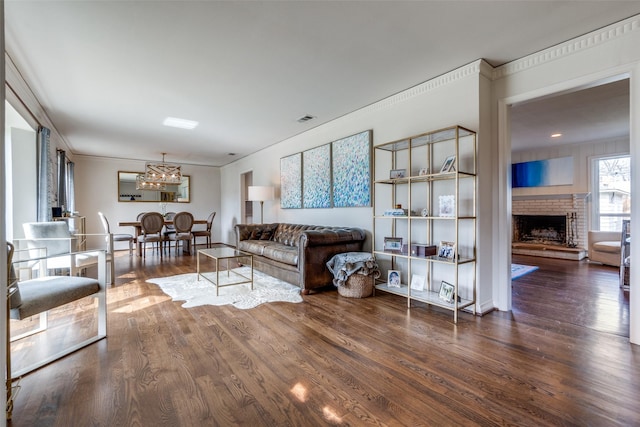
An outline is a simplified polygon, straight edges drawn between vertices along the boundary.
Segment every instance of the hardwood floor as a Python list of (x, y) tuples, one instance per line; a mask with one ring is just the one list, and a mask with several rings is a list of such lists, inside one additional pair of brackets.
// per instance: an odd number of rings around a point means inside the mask
[[(374, 425), (385, 426), (502, 425), (535, 426), (627, 426), (640, 424), (640, 349), (628, 343), (628, 298), (619, 291), (615, 274), (608, 268), (573, 262), (514, 256), (514, 262), (529, 264), (543, 260), (538, 271), (513, 281), (514, 311), (491, 313), (479, 318), (463, 312), (455, 326), (449, 313), (417, 303), (407, 310), (405, 300), (383, 292), (366, 299), (343, 298), (333, 291), (304, 296), (303, 304), (273, 303), (242, 311), (231, 306), (182, 308), (145, 279), (195, 271), (195, 256), (170, 256), (161, 263), (156, 255), (147, 254), (146, 261), (123, 254), (116, 261), (117, 281), (108, 291), (108, 338), (22, 378), (11, 426), (275, 426)], [(60, 323), (84, 318), (69, 308), (51, 317)], [(66, 325), (60, 328), (68, 334), (82, 328)], [(24, 346), (19, 351), (35, 351)]]
[(517, 313), (525, 313), (560, 322), (582, 326), (604, 332), (608, 332), (627, 337), (629, 336), (629, 293), (619, 289), (619, 269), (590, 262), (586, 259), (579, 262), (528, 256), (516, 256), (512, 258), (514, 263), (538, 266), (539, 269), (512, 282), (512, 292), (513, 310)]

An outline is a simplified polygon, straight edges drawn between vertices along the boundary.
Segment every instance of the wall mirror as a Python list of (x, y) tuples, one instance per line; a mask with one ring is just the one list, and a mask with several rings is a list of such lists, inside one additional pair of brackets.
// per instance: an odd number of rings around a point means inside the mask
[(190, 176), (183, 174), (181, 184), (169, 185), (163, 190), (136, 190), (136, 176), (143, 172), (118, 171), (118, 202), (156, 202), (179, 203), (190, 203)]

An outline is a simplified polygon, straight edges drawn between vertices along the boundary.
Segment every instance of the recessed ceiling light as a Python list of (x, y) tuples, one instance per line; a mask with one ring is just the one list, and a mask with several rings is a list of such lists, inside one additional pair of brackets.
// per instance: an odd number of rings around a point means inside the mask
[(198, 126), (199, 122), (191, 120), (176, 118), (172, 117), (168, 117), (163, 120), (163, 125), (173, 127), (191, 130)]
[(555, 133), (551, 135), (551, 138), (557, 138), (562, 136), (562, 133)]

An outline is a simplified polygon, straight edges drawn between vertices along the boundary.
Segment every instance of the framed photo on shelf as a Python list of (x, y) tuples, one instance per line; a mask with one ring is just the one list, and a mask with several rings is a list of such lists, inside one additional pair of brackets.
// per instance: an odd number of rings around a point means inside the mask
[(385, 237), (384, 240), (384, 246), (383, 250), (386, 251), (397, 252), (401, 252), (403, 244), (403, 238), (399, 237)]
[(438, 197), (439, 205), (439, 217), (453, 217), (455, 214), (455, 195), (442, 195)]
[(441, 241), (439, 246), (438, 253), (438, 257), (447, 259), (447, 260), (451, 261), (455, 260), (455, 242)]
[(429, 168), (421, 168), (419, 171), (419, 176), (422, 176), (429, 175)]
[(406, 169), (393, 169), (391, 170), (390, 171), (390, 179), (394, 179), (405, 178), (406, 176)]
[(400, 271), (396, 270), (389, 270), (388, 273), (388, 279), (387, 286), (389, 287), (400, 288), (401, 284)]
[(451, 172), (455, 171), (455, 167), (454, 166), (456, 158), (456, 157), (457, 156), (453, 155), (446, 158), (441, 168), (440, 173)]
[(423, 291), (425, 288), (425, 277), (420, 275), (413, 274), (412, 276), (411, 283), (411, 289), (414, 290)]
[(455, 289), (453, 285), (445, 281), (442, 281), (439, 293), (439, 298), (443, 301), (449, 303), (453, 303), (455, 298), (454, 291)]

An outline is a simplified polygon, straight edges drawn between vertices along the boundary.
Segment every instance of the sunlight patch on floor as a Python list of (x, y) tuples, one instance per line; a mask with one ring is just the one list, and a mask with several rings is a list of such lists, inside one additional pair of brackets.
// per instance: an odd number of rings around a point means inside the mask
[(300, 383), (296, 383), (290, 391), (299, 401), (304, 403), (306, 401), (307, 397), (307, 390), (305, 386), (304, 386)]

